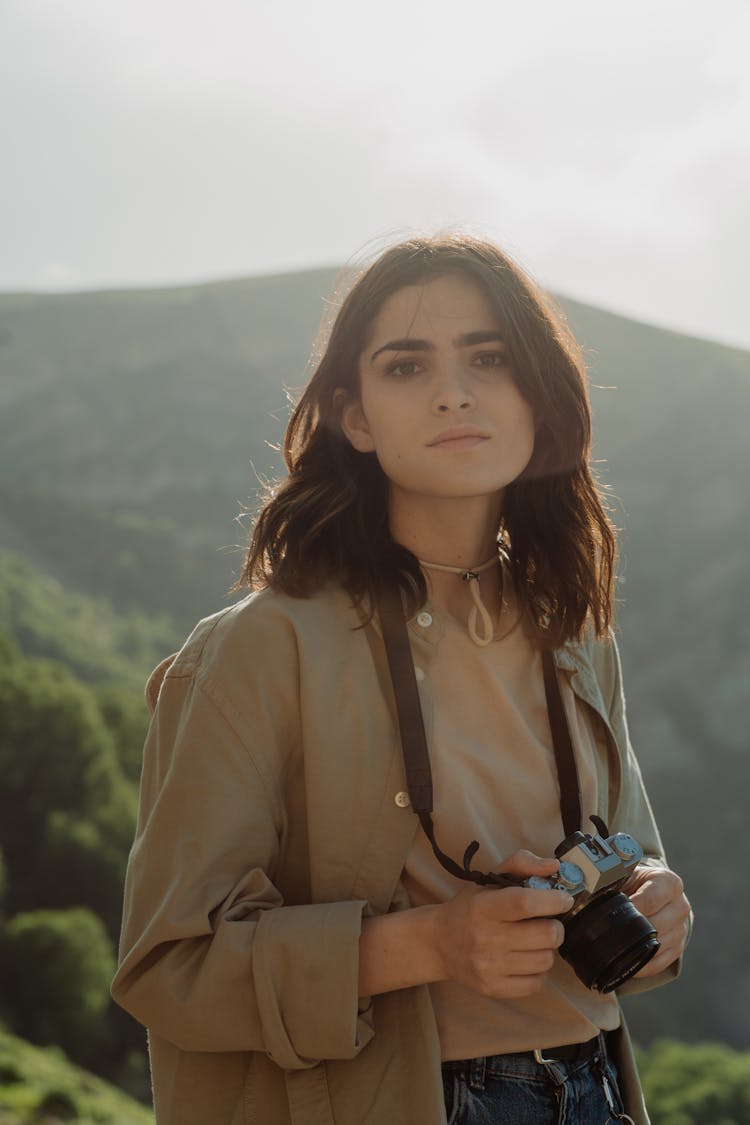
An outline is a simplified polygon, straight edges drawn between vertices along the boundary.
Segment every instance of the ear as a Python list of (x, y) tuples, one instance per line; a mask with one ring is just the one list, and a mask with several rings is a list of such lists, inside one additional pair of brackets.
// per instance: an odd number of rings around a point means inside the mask
[(354, 449), (364, 453), (374, 451), (375, 445), (371, 435), (368, 423), (359, 399), (348, 397), (344, 389), (338, 389), (334, 395), (334, 404), (338, 407), (340, 424), (342, 431)]

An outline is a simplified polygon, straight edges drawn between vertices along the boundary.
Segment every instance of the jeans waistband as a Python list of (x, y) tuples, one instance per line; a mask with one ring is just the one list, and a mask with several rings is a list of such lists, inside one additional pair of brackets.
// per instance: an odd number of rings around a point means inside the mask
[(472, 1088), (483, 1088), (486, 1077), (496, 1076), (529, 1077), (543, 1073), (559, 1082), (563, 1082), (568, 1074), (593, 1061), (606, 1059), (606, 1046), (602, 1032), (587, 1042), (556, 1047), (494, 1055), (461, 1060), (449, 1060), (442, 1064), (444, 1071), (461, 1071)]

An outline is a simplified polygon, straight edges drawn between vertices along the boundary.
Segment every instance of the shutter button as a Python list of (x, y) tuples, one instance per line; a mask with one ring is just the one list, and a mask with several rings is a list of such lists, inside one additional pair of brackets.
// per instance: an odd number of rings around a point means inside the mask
[(404, 791), (399, 791), (394, 798), (395, 804), (400, 808), (407, 808), (410, 804), (410, 798), (408, 792)]
[(428, 628), (432, 623), (433, 619), (431, 614), (426, 611), (421, 611), (417, 616), (417, 624), (423, 628)]

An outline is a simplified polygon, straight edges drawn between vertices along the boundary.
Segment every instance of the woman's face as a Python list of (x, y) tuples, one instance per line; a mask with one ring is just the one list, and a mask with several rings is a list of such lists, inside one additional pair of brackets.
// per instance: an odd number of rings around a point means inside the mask
[(346, 402), (341, 415), (342, 429), (355, 449), (375, 453), (393, 491), (436, 498), (464, 498), (497, 495), (524, 470), (532, 455), (535, 433), (533, 411), (514, 383), (498, 321), (482, 288), (472, 280), (454, 272), (423, 284), (404, 287), (388, 298), (373, 323), (359, 362), (360, 398)]

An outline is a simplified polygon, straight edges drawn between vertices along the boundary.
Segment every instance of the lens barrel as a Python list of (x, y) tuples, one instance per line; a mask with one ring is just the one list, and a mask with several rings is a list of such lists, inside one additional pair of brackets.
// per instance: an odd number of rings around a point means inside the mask
[(617, 891), (596, 896), (578, 913), (562, 919), (565, 927), (565, 939), (559, 951), (586, 986), (603, 993), (611, 992), (631, 977), (653, 957), (660, 946), (655, 929), (648, 919), (636, 909), (625, 893)]

